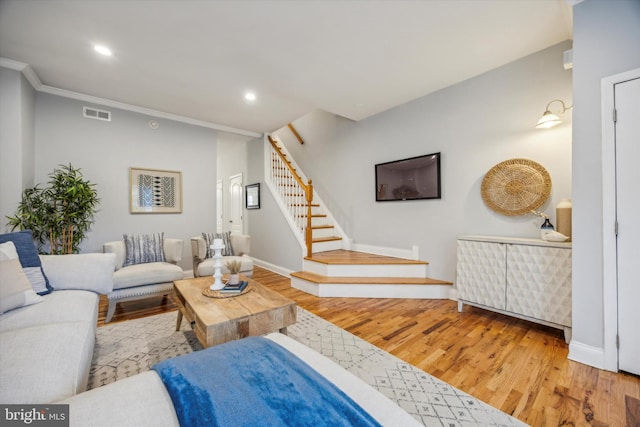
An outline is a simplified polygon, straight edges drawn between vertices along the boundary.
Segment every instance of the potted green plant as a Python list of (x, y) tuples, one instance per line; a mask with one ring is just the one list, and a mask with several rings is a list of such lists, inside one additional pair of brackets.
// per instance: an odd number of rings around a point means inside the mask
[(24, 190), (19, 204), (14, 216), (8, 218), (8, 225), (13, 230), (31, 230), (40, 253), (59, 254), (78, 253), (80, 244), (92, 225), (99, 201), (95, 185), (84, 179), (80, 170), (70, 165), (61, 165), (49, 175), (50, 179), (46, 188), (42, 188), (38, 185)]

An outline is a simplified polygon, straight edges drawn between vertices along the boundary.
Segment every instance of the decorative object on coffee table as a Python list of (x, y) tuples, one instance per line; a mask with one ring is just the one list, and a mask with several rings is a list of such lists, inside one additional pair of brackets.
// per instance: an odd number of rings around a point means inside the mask
[(225, 265), (229, 271), (229, 278), (226, 284), (234, 285), (239, 283), (239, 275), (242, 265), (241, 261), (236, 260), (232, 260), (225, 263)]
[(213, 258), (214, 260), (214, 273), (213, 275), (214, 279), (214, 283), (210, 287), (211, 290), (218, 290), (223, 289), (224, 285), (221, 280), (222, 275), (221, 268), (222, 266), (221, 261), (222, 257), (221, 252), (225, 246), (223, 243), (222, 239), (214, 239), (214, 243), (210, 247), (214, 252)]
[(226, 298), (230, 298), (235, 297), (249, 293), (252, 289), (251, 285), (246, 282), (241, 282), (241, 283), (246, 283), (246, 285), (236, 291), (230, 292), (231, 291), (226, 291), (227, 285), (221, 290), (212, 290), (207, 287), (202, 289), (202, 293), (205, 297), (212, 298), (219, 298), (217, 299)]
[(549, 174), (543, 166), (531, 160), (516, 158), (499, 163), (489, 170), (484, 177), (481, 186), (481, 196), (486, 205), (495, 212), (509, 216), (514, 216), (526, 214), (540, 207), (549, 197), (551, 190), (551, 179)]

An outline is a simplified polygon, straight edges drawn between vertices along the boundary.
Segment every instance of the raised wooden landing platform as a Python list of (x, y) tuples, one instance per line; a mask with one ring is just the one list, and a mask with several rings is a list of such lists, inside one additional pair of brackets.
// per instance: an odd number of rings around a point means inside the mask
[(313, 261), (325, 264), (366, 264), (370, 265), (375, 264), (402, 265), (424, 265), (429, 264), (425, 261), (407, 259), (360, 252), (344, 250), (334, 250), (331, 251), (315, 253), (310, 257), (305, 257), (305, 260)]
[(345, 250), (335, 250), (326, 252), (315, 253), (310, 257), (306, 257), (303, 262), (303, 271), (291, 273), (292, 286), (311, 294), (322, 297), (404, 298), (435, 299), (448, 299), (452, 283), (427, 277), (428, 262)]

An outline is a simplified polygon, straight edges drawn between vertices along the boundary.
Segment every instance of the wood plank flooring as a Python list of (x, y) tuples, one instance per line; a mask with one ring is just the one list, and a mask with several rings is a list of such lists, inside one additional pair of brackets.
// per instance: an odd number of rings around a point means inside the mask
[(291, 273), (291, 275), (308, 281), (320, 284), (329, 284), (333, 283), (346, 284), (402, 284), (409, 285), (413, 284), (418, 285), (427, 285), (431, 284), (446, 285), (452, 285), (452, 283), (448, 281), (444, 281), (436, 279), (428, 278), (396, 277), (370, 277), (348, 276), (326, 276), (304, 271)]
[(332, 264), (352, 265), (353, 264), (403, 264), (409, 265), (422, 264), (428, 264), (428, 262), (419, 260), (413, 260), (401, 258), (391, 257), (361, 252), (344, 250), (335, 250), (323, 252), (315, 253), (310, 257), (305, 257), (305, 259), (321, 263)]
[[(461, 313), (457, 313), (457, 302), (444, 300), (375, 299), (353, 298), (318, 298), (291, 287), (287, 278), (256, 266), (253, 279), (292, 299), (301, 307), (341, 327), (384, 350), (513, 416), (533, 426), (587, 426), (640, 427), (640, 378), (629, 374), (603, 371), (567, 360), (568, 348), (561, 331), (469, 306)], [(164, 299), (160, 297), (119, 304), (112, 323), (175, 310), (176, 305), (170, 296)], [(98, 325), (103, 325), (108, 302), (103, 298), (100, 305)]]

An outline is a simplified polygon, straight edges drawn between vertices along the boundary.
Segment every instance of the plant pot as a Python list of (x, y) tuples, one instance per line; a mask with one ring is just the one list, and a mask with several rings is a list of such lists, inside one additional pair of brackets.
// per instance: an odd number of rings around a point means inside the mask
[(227, 283), (233, 285), (238, 284), (239, 282), (239, 274), (230, 274), (229, 278)]

